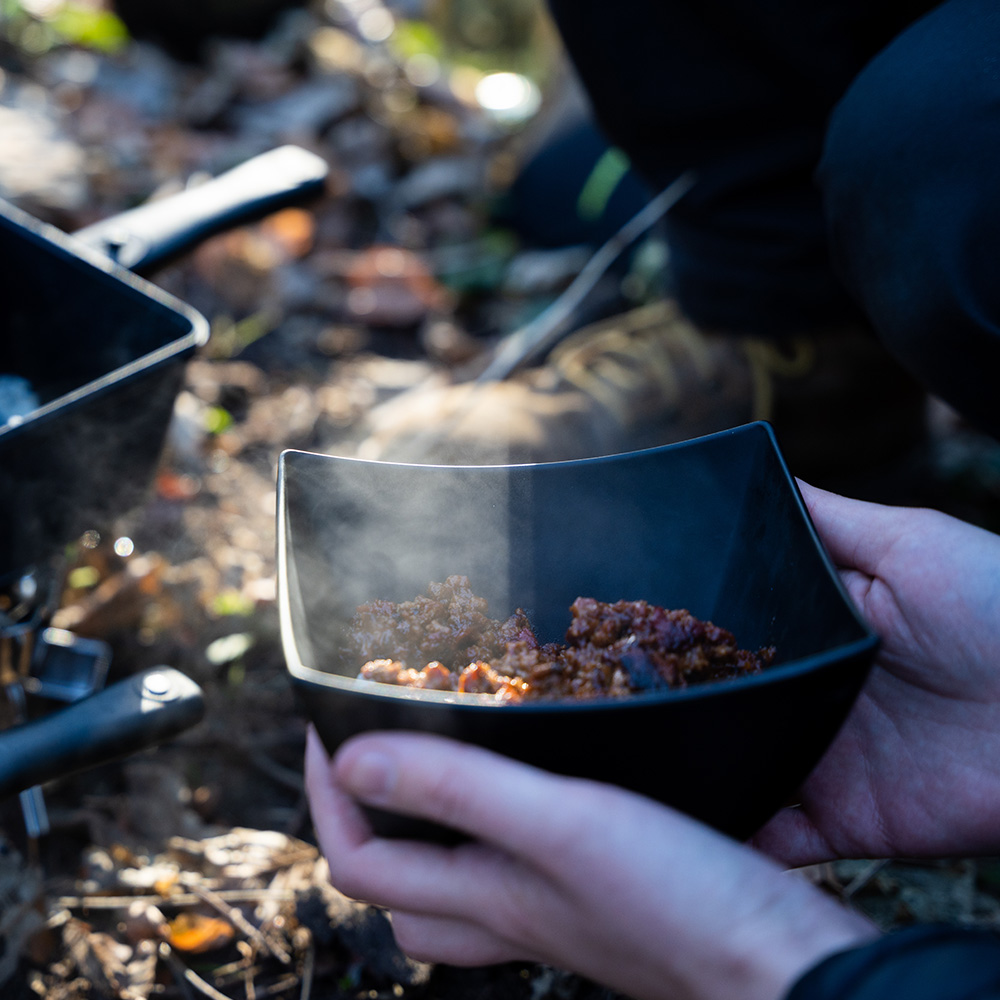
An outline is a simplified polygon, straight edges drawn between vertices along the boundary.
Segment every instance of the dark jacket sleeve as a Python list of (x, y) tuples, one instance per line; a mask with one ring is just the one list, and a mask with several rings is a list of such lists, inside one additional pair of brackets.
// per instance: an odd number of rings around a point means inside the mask
[(965, 929), (948, 926), (930, 925), (894, 932), (870, 944), (830, 956), (809, 971), (794, 985), (785, 1000), (949, 1000), (1000, 1000), (1000, 935), (990, 930)]

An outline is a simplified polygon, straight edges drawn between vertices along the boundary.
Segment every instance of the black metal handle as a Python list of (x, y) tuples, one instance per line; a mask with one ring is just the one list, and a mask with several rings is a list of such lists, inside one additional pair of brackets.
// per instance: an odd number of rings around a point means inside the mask
[(203, 717), (205, 709), (202, 689), (185, 675), (172, 668), (157, 667), (118, 682), (98, 693), (43, 718), (0, 733), (0, 799), (37, 784), (119, 758), (156, 744), (193, 726)]
[(328, 164), (319, 156), (299, 147), (284, 146), (260, 155), (205, 183), (158, 201), (150, 202), (77, 231), (73, 236), (136, 273), (145, 274), (205, 239), (235, 226), (253, 221), (282, 208), (308, 201), (322, 193), (329, 170)]

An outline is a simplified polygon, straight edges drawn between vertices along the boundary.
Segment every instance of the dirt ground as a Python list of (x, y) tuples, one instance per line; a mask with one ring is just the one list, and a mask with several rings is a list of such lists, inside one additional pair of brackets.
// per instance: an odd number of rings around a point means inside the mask
[[(323, 198), (216, 237), (154, 275), (154, 281), (207, 316), (213, 336), (188, 367), (149, 500), (70, 548), (64, 596), (52, 624), (107, 642), (114, 653), (109, 682), (162, 663), (178, 668), (203, 687), (208, 705), (204, 721), (166, 745), (53, 782), (44, 790), (52, 831), (38, 840), (26, 837), (18, 801), (0, 804), (0, 987), (5, 997), (108, 998), (449, 998), (589, 1000), (610, 995), (603, 988), (556, 970), (524, 964), (477, 971), (418, 965), (397, 952), (386, 917), (331, 890), (313, 840), (301, 775), (304, 728), (286, 680), (275, 601), (274, 492), (277, 457), (284, 447), (329, 452), (351, 449), (371, 408), (438, 370), (461, 366), (499, 331), (511, 329), (557, 296), (580, 266), (580, 249), (524, 247), (491, 217), (526, 135), (471, 101), (469, 80), (482, 78), (484, 58), (434, 79), (431, 56), (448, 65), (425, 33), (451, 24), (424, 20), (422, 4), (361, 5), (408, 25), (409, 48), (389, 45), (376, 16), (360, 28), (354, 4), (333, 2), (290, 11), (264, 39), (216, 41), (193, 63), (134, 40), (111, 52), (64, 43), (52, 20), (25, 15), (0, 26), (0, 195), (70, 231), (288, 141), (316, 151), (332, 165)], [(815, 867), (802, 873), (888, 927), (929, 920), (1000, 924), (1000, 862), (989, 859), (891, 864), (862, 860)], [(1000, 526), (1000, 448), (933, 405), (933, 435), (920, 456), (921, 487), (909, 500), (927, 502), (994, 529)], [(532, 69), (546, 96), (559, 93), (558, 57), (548, 30), (528, 18), (501, 68)]]

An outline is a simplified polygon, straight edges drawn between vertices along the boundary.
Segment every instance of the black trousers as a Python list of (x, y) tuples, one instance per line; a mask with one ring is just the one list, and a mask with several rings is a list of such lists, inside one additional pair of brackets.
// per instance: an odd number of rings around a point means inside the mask
[(604, 131), (655, 190), (689, 169), (699, 178), (695, 187), (671, 213), (666, 225), (678, 297), (690, 318), (707, 327), (776, 337), (866, 319), (904, 366), (942, 397), (1000, 436), (1000, 186), (1000, 5), (978, 0), (710, 0), (550, 0), (551, 10)]

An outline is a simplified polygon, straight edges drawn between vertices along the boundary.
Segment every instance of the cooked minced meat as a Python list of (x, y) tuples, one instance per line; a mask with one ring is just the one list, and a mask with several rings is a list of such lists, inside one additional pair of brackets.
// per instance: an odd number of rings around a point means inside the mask
[(473, 594), (466, 576), (451, 576), (443, 583), (430, 584), (427, 594), (399, 604), (379, 599), (358, 608), (349, 632), (347, 653), (362, 663), (359, 678), (416, 688), (490, 694), (507, 703), (542, 698), (619, 697), (650, 689), (674, 688), (757, 673), (772, 662), (775, 650), (771, 646), (753, 652), (740, 649), (731, 632), (681, 610), (669, 610), (640, 601), (621, 601), (611, 604), (580, 596), (569, 608), (572, 618), (563, 643), (539, 644), (523, 609), (501, 622), (487, 616), (487, 601)]

